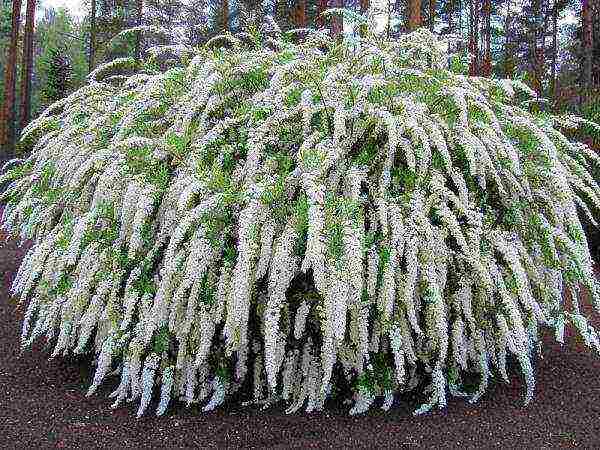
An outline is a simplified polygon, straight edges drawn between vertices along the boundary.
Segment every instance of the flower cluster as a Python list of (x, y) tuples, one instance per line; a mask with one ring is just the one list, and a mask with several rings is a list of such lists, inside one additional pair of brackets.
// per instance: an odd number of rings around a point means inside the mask
[[(265, 405), (286, 401), (289, 411), (318, 410), (344, 386), (352, 386), (355, 402), (350, 413), (362, 413), (380, 400), (387, 411), (399, 394), (427, 382), (428, 399), (416, 413), (446, 405), (446, 394), (480, 399), (493, 375), (508, 381), (507, 359), (518, 361), (526, 381), (528, 402), (534, 392), (533, 359), (539, 350), (539, 327), (552, 327), (561, 341), (566, 325), (575, 327), (590, 347), (600, 351), (599, 336), (586, 319), (581, 303), (589, 300), (600, 310), (600, 297), (581, 220), (592, 220), (600, 208), (600, 189), (590, 172), (600, 159), (584, 145), (568, 142), (560, 127), (578, 125), (582, 120), (528, 111), (525, 87), (518, 82), (468, 77), (450, 70), (444, 47), (425, 29), (392, 41), (367, 35), (348, 41), (328, 41), (321, 32), (306, 31), (303, 41), (292, 43), (273, 28), (265, 36), (224, 36), (199, 49), (187, 48), (177, 52), (192, 58), (166, 71), (103, 79), (103, 75), (130, 62), (120, 60), (96, 70), (88, 85), (50, 108), (24, 130), (23, 138), (34, 142), (32, 155), (7, 167), (0, 179), (7, 186), (2, 228), (17, 238), (34, 242), (15, 278), (11, 291), (28, 307), (23, 321), (22, 346), (44, 337), (54, 348), (52, 354), (96, 352), (98, 365), (89, 394), (110, 374), (120, 374), (121, 382), (113, 395), (116, 407), (125, 400), (140, 400), (139, 417), (152, 403), (153, 394), (160, 392), (157, 415), (178, 399), (210, 411), (251, 383), (252, 402)], [(465, 377), (480, 379), (475, 388)]]

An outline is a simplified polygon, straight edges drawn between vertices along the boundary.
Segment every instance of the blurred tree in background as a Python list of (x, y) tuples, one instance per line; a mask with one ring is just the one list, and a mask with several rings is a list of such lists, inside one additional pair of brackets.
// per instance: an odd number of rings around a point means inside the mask
[(39, 90), (39, 99), (42, 109), (63, 98), (68, 94), (69, 88), (73, 83), (73, 72), (71, 62), (65, 48), (50, 47), (39, 59), (39, 67), (45, 73), (45, 78), (44, 82)]
[[(56, 82), (52, 77), (57, 73), (53, 61), (58, 64), (57, 55), (68, 64), (69, 70), (69, 85), (72, 90), (82, 85), (87, 74), (87, 68), (86, 55), (87, 51), (82, 24), (78, 23), (64, 8), (57, 10), (46, 10), (45, 14), (37, 24), (37, 35), (38, 43), (34, 74), (34, 92), (33, 111), (39, 112), (48, 106), (48, 92), (51, 92)], [(57, 91), (65, 95), (69, 93), (70, 89)], [(56, 100), (62, 98), (57, 96)]]

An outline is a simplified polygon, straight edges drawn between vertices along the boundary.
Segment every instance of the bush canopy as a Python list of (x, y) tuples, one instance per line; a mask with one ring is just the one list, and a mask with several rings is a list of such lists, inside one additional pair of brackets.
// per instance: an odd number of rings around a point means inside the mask
[[(367, 33), (354, 39), (331, 40), (324, 32), (305, 30), (299, 43), (275, 32), (220, 36), (200, 48), (172, 47), (156, 50), (140, 72), (130, 75), (110, 75), (138, 63), (124, 58), (94, 71), (87, 85), (49, 108), (25, 129), (22, 138), (34, 148), (29, 158), (8, 164), (0, 181), (9, 183), (1, 226), (13, 235), (34, 242), (17, 272), (11, 291), (28, 305), (21, 334), (24, 348), (43, 336), (53, 347), (52, 356), (93, 352), (98, 363), (89, 394), (113, 371), (122, 379), (113, 395), (116, 407), (125, 400), (140, 400), (138, 417), (148, 408), (154, 391), (160, 391), (159, 415), (174, 398), (201, 404), (206, 412), (245, 390), (256, 405), (287, 404), (287, 412), (321, 410), (327, 400), (353, 393), (352, 413), (362, 413), (378, 401), (387, 410), (403, 391), (416, 390), (428, 397), (416, 413), (445, 405), (447, 393), (479, 400), (492, 377), (508, 381), (507, 359), (516, 361), (526, 381), (526, 402), (534, 391), (533, 362), (541, 347), (540, 327), (551, 327), (561, 343), (566, 326), (575, 327), (589, 347), (600, 350), (597, 333), (588, 322), (579, 302), (590, 300), (598, 311), (600, 298), (580, 217), (592, 222), (600, 207), (600, 188), (590, 174), (600, 160), (586, 145), (570, 142), (560, 130), (577, 128), (584, 119), (530, 111), (535, 94), (519, 81), (466, 77), (461, 55), (448, 55), (444, 43), (424, 29), (393, 40)], [(175, 54), (180, 62), (158, 71), (162, 50)]]

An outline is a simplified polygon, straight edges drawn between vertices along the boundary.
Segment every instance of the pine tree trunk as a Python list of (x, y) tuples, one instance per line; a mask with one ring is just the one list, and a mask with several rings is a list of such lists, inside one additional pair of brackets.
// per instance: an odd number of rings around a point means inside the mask
[(227, 0), (223, 0), (222, 3), (222, 31), (225, 32), (229, 30), (229, 1)]
[(549, 0), (541, 0), (541, 7), (538, 25), (538, 43), (539, 41), (536, 64), (537, 63), (536, 69), (537, 67), (538, 78), (540, 82), (540, 94), (542, 93), (543, 87), (543, 81), (546, 70), (546, 32), (547, 24), (546, 20), (549, 7)]
[(554, 1), (552, 16), (552, 57), (551, 80), (551, 94), (552, 98), (556, 98), (557, 79), (556, 75), (557, 55), (558, 50), (557, 45), (557, 24), (558, 14), (557, 1), (555, 0)]
[(592, 87), (592, 63), (593, 49), (592, 26), (590, 0), (582, 0), (582, 27), (583, 61), (582, 80), (584, 89), (587, 94)]
[(600, 84), (600, 57), (599, 53), (600, 47), (600, 0), (592, 0), (590, 4), (591, 6), (590, 17), (592, 41), (592, 53), (591, 57), (592, 61), (591, 74), (591, 84), (597, 88)]
[(90, 23), (90, 35), (89, 50), (88, 71), (92, 73), (94, 66), (95, 51), (96, 43), (96, 0), (91, 0)]
[(541, 13), (541, 0), (532, 0), (532, 8), (534, 24), (531, 31), (530, 46), (532, 83), (532, 88), (536, 93), (540, 94), (541, 90), (541, 83), (539, 65), (539, 61), (540, 57), (539, 52), (539, 30), (540, 26), (539, 22)]
[(470, 0), (469, 5), (469, 50), (472, 59), (469, 70), (470, 76), (478, 76), (480, 67), (479, 62), (479, 17), (480, 11), (479, 4), (479, 0)]
[(491, 0), (483, 0), (482, 8), (484, 17), (484, 40), (482, 72), (483, 76), (491, 76)]
[(325, 24), (325, 20), (321, 14), (327, 9), (328, 5), (328, 0), (318, 0), (317, 13), (316, 23), (318, 28), (322, 28)]
[(298, 3), (296, 14), (296, 26), (299, 28), (306, 28), (307, 26), (306, 9), (306, 0), (299, 0)]
[(21, 85), (21, 116), (20, 129), (23, 129), (29, 122), (31, 110), (31, 83), (33, 63), (34, 30), (35, 18), (36, 0), (27, 0), (26, 18), (23, 49)]
[(421, 0), (409, 0), (409, 20), (408, 27), (409, 31), (413, 31), (420, 27), (422, 23), (421, 12)]
[(12, 16), (10, 42), (7, 53), (5, 70), (4, 87), (4, 102), (2, 106), (0, 121), (0, 147), (8, 150), (13, 141), (15, 102), (15, 92), (17, 60), (17, 48), (20, 22), (21, 0), (13, 0), (12, 9)]
[(504, 66), (504, 76), (507, 78), (511, 78), (514, 74), (513, 54), (512, 33), (512, 27), (511, 29), (512, 21), (511, 8), (512, 4), (512, 0), (506, 0), (506, 6), (505, 29), (505, 40), (504, 53), (505, 57)]
[(435, 20), (436, 0), (429, 0), (429, 28), (432, 33), (434, 30)]
[[(331, 17), (331, 32), (334, 37), (340, 35), (343, 31), (343, 17), (337, 14), (332, 16)], [(346, 5), (344, 0), (330, 0), (330, 4), (329, 7), (336, 8), (342, 8)]]
[[(143, 5), (143, 0), (136, 0), (136, 25), (141, 27), (142, 23)], [(136, 35), (135, 48), (135, 56), (136, 60), (140, 60), (141, 52), (141, 34), (139, 31)]]

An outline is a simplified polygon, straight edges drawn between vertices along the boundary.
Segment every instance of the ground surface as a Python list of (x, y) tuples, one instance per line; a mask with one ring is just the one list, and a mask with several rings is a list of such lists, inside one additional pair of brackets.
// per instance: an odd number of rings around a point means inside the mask
[(162, 419), (149, 415), (139, 420), (135, 420), (135, 406), (130, 405), (112, 411), (107, 396), (114, 384), (103, 387), (94, 397), (86, 398), (85, 393), (92, 376), (86, 361), (59, 359), (48, 361), (49, 352), (40, 345), (20, 356), (18, 346), (22, 312), (8, 296), (8, 286), (23, 252), (12, 242), (0, 241), (0, 322), (0, 438), (1, 448), (106, 448), (185, 448), (189, 447), (312, 448), (420, 448), (425, 447), (448, 448), (552, 448), (563, 447), (600, 448), (600, 360), (579, 346), (572, 336), (562, 349), (547, 338), (542, 360), (538, 363), (536, 395), (529, 407), (522, 407), (523, 386), (519, 377), (515, 374), (510, 385), (495, 384), (477, 405), (470, 405), (461, 400), (450, 400), (448, 409), (419, 417), (412, 417), (411, 412), (418, 404), (413, 400), (408, 400), (385, 415), (376, 410), (362, 418), (349, 417), (341, 410), (315, 414), (285, 415), (280, 408), (266, 411), (231, 406), (210, 414), (200, 414), (197, 409), (174, 408)]

